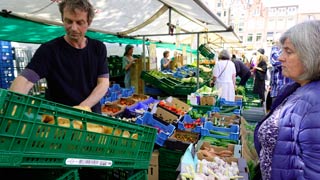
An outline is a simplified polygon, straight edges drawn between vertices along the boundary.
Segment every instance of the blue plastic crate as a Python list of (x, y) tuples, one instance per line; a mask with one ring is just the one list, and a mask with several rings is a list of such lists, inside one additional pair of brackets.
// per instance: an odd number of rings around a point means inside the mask
[(177, 128), (180, 130), (187, 131), (187, 130), (191, 130), (192, 131), (190, 132), (201, 133), (201, 130), (206, 120), (204, 117), (201, 117), (200, 120), (201, 125), (196, 125), (193, 129), (189, 129), (185, 128), (185, 124), (193, 124), (196, 120), (197, 119), (192, 119), (190, 115), (189, 114), (185, 114), (182, 120), (178, 122), (178, 124)]
[(144, 125), (148, 125), (158, 129), (158, 132), (155, 143), (159, 145), (159, 146), (163, 146), (165, 142), (174, 132), (175, 128), (172, 124), (166, 125), (155, 119), (154, 119), (153, 115), (149, 112), (145, 112), (143, 116), (142, 117), (138, 117), (136, 121), (136, 124)]
[[(230, 127), (229, 128), (221, 127), (214, 126), (212, 122), (208, 121), (206, 122), (205, 122), (204, 126), (201, 130), (201, 136), (209, 136), (214, 138), (223, 139), (235, 140), (238, 141), (239, 139), (240, 128), (239, 125), (230, 125)], [(219, 132), (224, 132), (230, 134), (227, 136), (219, 135), (210, 133), (210, 129), (211, 130)]]
[(119, 91), (121, 91), (121, 95), (123, 95), (120, 97), (128, 97), (132, 96), (133, 93), (134, 95), (134, 90), (135, 92), (134, 88), (123, 88)]
[(12, 59), (3, 59), (1, 60), (0, 58), (0, 67), (10, 68), (14, 68), (13, 62)]
[(15, 78), (14, 77), (14, 72), (13, 68), (10, 68), (0, 67), (0, 78), (3, 79), (9, 77)]
[(149, 86), (145, 86), (144, 89), (145, 94), (156, 95), (162, 95), (166, 94), (166, 93), (158, 88)]
[(5, 89), (9, 89), (11, 85), (11, 83), (1, 83), (0, 86), (0, 88)]
[(105, 97), (107, 96), (104, 97), (100, 100), (100, 104), (106, 104), (108, 102), (112, 102), (112, 98), (110, 97)]
[(146, 112), (148, 110), (148, 106), (147, 105), (140, 102), (139, 102), (137, 103), (136, 103), (130, 106), (127, 106), (125, 110), (125, 114), (130, 117), (137, 117), (143, 115), (144, 113), (140, 113), (135, 110), (141, 109), (145, 111), (143, 112)]
[(11, 42), (10, 41), (6, 41), (0, 40), (0, 49), (3, 48), (11, 48)]
[(151, 104), (155, 104), (159, 102), (161, 100), (154, 99), (153, 97), (149, 97), (149, 98), (143, 101), (140, 102), (148, 106)]
[(220, 98), (220, 102), (219, 100), (220, 106), (237, 106), (242, 107), (242, 100), (230, 101), (225, 100), (224, 98)]
[[(211, 113), (219, 112), (220, 114), (221, 110), (219, 107), (213, 107), (212, 110), (207, 112), (209, 116), (210, 114)], [(237, 115), (238, 116), (242, 115), (241, 114), (241, 109), (234, 109), (232, 113), (233, 114)], [(222, 114), (224, 114), (223, 112)]]
[(121, 91), (121, 88), (119, 84), (114, 84), (109, 88), (113, 91)]
[(11, 53), (4, 53), (0, 52), (0, 60), (12, 60), (13, 58), (13, 54)]

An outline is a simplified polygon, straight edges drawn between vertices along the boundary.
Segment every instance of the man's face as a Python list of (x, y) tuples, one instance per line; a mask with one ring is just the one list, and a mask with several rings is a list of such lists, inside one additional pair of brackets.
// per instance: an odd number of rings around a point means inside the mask
[(89, 26), (89, 21), (88, 23), (87, 17), (88, 13), (77, 9), (75, 11), (71, 11), (70, 9), (66, 7), (63, 12), (63, 22), (67, 35), (68, 38), (73, 41), (79, 41), (83, 39)]

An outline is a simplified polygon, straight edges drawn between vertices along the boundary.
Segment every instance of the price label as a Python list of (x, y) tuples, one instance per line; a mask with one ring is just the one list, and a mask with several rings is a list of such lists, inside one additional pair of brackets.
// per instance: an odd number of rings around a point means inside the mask
[(71, 158), (67, 158), (66, 161), (66, 165), (76, 165), (93, 166), (105, 166), (109, 167), (113, 165), (112, 161), (108, 160), (103, 160), (89, 159), (85, 159)]

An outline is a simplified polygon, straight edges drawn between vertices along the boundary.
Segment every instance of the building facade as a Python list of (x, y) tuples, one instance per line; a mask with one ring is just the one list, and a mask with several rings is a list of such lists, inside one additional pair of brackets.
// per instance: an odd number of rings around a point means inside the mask
[(290, 1), (285, 4), (280, 2), (272, 5), (268, 4), (269, 5), (264, 4), (262, 0), (210, 0), (209, 7), (224, 23), (233, 27), (236, 33), (242, 41), (246, 51), (249, 52), (255, 51), (260, 48), (265, 48), (267, 54), (271, 47), (273, 41), (289, 28), (298, 23), (307, 20), (320, 19), (320, 10), (317, 5), (312, 6), (312, 2)]

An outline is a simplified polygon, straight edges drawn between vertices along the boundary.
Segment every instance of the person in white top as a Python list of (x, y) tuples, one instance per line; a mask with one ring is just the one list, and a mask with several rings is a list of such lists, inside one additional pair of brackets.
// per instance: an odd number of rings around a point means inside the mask
[(221, 93), (220, 98), (223, 98), (228, 101), (235, 101), (235, 96), (236, 76), (236, 71), (235, 66), (231, 59), (230, 53), (226, 50), (222, 50), (219, 54), (218, 59), (213, 69), (213, 82), (215, 82), (215, 86)]

